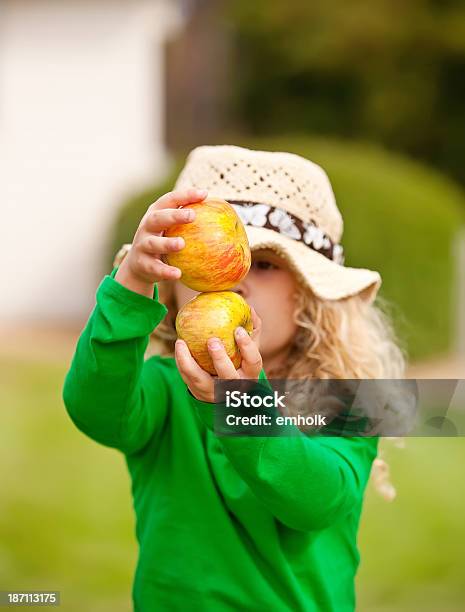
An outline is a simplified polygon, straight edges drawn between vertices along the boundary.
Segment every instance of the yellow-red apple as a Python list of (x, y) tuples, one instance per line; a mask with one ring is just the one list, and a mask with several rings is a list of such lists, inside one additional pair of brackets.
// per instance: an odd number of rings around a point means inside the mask
[(246, 232), (242, 222), (233, 207), (226, 200), (212, 197), (199, 202), (187, 204), (182, 208), (192, 208), (197, 215), (193, 222), (185, 224), (177, 224), (164, 231), (164, 237), (182, 237), (186, 243), (182, 250), (163, 255), (163, 261), (168, 264), (180, 268), (182, 275), (180, 279), (183, 284), (197, 291), (218, 291), (230, 289), (246, 276), (251, 266), (251, 254)]
[(243, 326), (250, 335), (253, 330), (253, 326), (250, 306), (239, 294), (229, 291), (212, 292), (200, 293), (185, 304), (178, 312), (175, 324), (178, 337), (186, 342), (193, 357), (202, 368), (213, 375), (217, 374), (207, 347), (207, 340), (213, 336), (219, 338), (222, 342), (228, 355), (236, 368), (240, 367), (241, 355), (234, 337), (234, 331), (236, 327)]

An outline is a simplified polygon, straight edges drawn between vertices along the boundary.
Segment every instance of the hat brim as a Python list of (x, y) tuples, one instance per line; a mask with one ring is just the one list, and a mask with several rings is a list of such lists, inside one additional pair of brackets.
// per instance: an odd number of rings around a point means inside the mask
[(381, 277), (378, 272), (363, 268), (353, 268), (338, 264), (300, 242), (270, 229), (247, 225), (245, 227), (252, 252), (261, 248), (269, 248), (285, 258), (306, 286), (319, 298), (329, 300), (338, 300), (359, 294), (369, 303), (373, 302), (382, 283)]

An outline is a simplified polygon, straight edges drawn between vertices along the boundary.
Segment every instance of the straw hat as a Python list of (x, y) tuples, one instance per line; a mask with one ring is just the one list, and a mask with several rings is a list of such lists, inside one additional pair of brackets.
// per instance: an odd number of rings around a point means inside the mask
[(353, 268), (345, 266), (341, 240), (343, 224), (328, 177), (320, 166), (296, 154), (285, 152), (274, 152), (253, 150), (233, 145), (203, 145), (195, 148), (189, 153), (184, 167), (177, 178), (174, 189), (185, 189), (191, 187), (208, 189), (208, 197), (218, 197), (228, 201), (236, 210), (244, 224), (252, 251), (262, 248), (270, 248), (285, 258), (300, 279), (311, 291), (322, 299), (337, 300), (359, 294), (370, 303), (374, 300), (381, 284), (381, 278), (378, 272), (363, 268)]

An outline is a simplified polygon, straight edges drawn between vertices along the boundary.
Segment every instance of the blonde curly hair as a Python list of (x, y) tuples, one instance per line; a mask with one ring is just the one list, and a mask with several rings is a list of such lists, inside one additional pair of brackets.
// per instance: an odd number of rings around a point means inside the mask
[[(393, 327), (388, 302), (378, 294), (376, 301), (369, 304), (360, 294), (335, 301), (320, 299), (298, 282), (295, 297), (294, 321), (298, 328), (285, 364), (281, 367), (266, 372), (268, 378), (279, 378), (296, 380), (312, 378), (323, 379), (401, 379), (405, 377), (407, 358), (406, 350), (402, 347)], [(152, 333), (147, 355), (174, 356), (174, 345), (177, 337), (175, 326), (177, 307), (174, 291), (174, 281), (159, 281), (158, 285), (160, 301), (167, 307), (167, 314)], [(375, 488), (381, 496), (390, 501), (396, 496), (396, 491), (389, 479), (389, 466), (383, 458), (384, 451), (380, 448), (372, 466), (371, 479)], [(119, 265), (131, 246), (125, 244), (115, 258), (114, 265)], [(390, 437), (397, 446), (403, 446), (403, 439)]]

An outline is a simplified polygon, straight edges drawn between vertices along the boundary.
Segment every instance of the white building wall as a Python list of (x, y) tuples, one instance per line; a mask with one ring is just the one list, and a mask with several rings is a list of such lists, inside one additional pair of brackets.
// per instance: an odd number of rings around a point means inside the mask
[(92, 306), (95, 290), (103, 271), (101, 267), (111, 225), (122, 197), (133, 189), (139, 189), (165, 173), (169, 161), (164, 145), (163, 41), (181, 24), (175, 1), (155, 0), (2, 0), (0, 20), (0, 246), (2, 255), (0, 317), (8, 320), (80, 319)]

